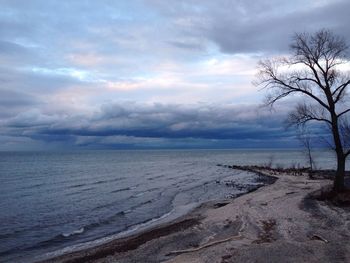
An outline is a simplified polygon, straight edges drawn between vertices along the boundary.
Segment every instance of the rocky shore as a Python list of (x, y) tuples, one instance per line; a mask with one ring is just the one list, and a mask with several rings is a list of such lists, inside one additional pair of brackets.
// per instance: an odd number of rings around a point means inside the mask
[(260, 167), (236, 167), (230, 168), (239, 169), (248, 169), (264, 176), (272, 176), (278, 179), (273, 184), (262, 187), (254, 191), (231, 200), (218, 201), (205, 203), (189, 214), (170, 223), (164, 224), (130, 237), (113, 241), (97, 247), (57, 257), (45, 262), (185, 262), (308, 262), (350, 262), (350, 211), (348, 207), (339, 207), (324, 201), (317, 200), (320, 191), (332, 182), (321, 176), (317, 179), (311, 178), (304, 171), (297, 175), (290, 171), (269, 169)]

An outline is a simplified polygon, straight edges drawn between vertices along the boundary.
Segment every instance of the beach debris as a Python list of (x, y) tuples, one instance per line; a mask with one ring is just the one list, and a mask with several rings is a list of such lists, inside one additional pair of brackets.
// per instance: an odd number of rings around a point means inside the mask
[(288, 195), (296, 193), (297, 192), (293, 191), (292, 192), (288, 192), (284, 195)]
[(329, 241), (321, 236), (316, 234), (314, 235), (313, 235), (309, 238), (312, 240), (319, 240), (324, 242), (325, 243), (329, 243)]
[(235, 240), (242, 239), (242, 237), (241, 235), (237, 235), (224, 239), (218, 240), (211, 242), (209, 242), (201, 246), (195, 248), (180, 250), (172, 251), (165, 255), (167, 256), (176, 255), (186, 253), (195, 252), (208, 247), (212, 246), (229, 241)]
[(214, 206), (215, 208), (219, 208), (225, 206), (229, 204), (229, 202), (217, 202), (219, 203), (215, 203)]
[[(246, 226), (247, 223), (241, 221), (242, 223), (239, 230), (237, 234), (232, 236), (228, 238), (218, 240), (210, 242), (205, 243), (205, 244), (198, 247), (188, 249), (172, 251), (167, 254), (166, 255), (166, 256), (175, 255), (186, 253), (195, 252), (208, 247), (216, 245), (222, 243), (235, 240), (240, 240), (244, 238), (244, 237), (242, 234), (243, 230)], [(231, 224), (233, 222), (230, 220), (227, 222)], [(238, 218), (238, 216), (235, 217)]]
[(305, 190), (309, 190), (313, 188), (309, 187), (303, 187), (300, 189)]

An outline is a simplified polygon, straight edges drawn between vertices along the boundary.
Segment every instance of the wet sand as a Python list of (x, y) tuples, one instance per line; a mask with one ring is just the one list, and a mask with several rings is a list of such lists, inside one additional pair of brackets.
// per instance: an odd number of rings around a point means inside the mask
[(115, 240), (97, 247), (76, 252), (45, 261), (46, 262), (178, 262), (290, 262), (350, 262), (350, 212), (348, 208), (337, 207), (312, 198), (322, 188), (332, 183), (323, 179), (311, 180), (306, 176), (297, 176), (286, 173), (277, 173), (267, 170), (255, 168), (256, 172), (277, 177), (277, 181), (273, 184), (262, 187), (255, 191), (232, 200), (209, 202), (202, 205), (190, 213), (170, 223), (156, 226), (144, 232), (122, 239)]

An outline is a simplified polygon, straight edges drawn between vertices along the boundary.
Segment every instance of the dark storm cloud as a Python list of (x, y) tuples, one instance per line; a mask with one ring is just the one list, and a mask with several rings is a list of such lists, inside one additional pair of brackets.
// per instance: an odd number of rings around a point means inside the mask
[(257, 144), (268, 141), (281, 142), (287, 139), (293, 138), (293, 132), (284, 130), (282, 123), (284, 116), (280, 114), (272, 118), (266, 113), (258, 114), (252, 106), (233, 106), (195, 105), (191, 106), (154, 104), (150, 105), (130, 103), (105, 105), (97, 112), (91, 116), (75, 116), (45, 115), (38, 111), (27, 112), (7, 120), (3, 125), (3, 130), (8, 132), (2, 135), (12, 135), (46, 141), (65, 141), (70, 142), (75, 141), (85, 145), (93, 145), (101, 141), (101, 137), (106, 138), (112, 138), (116, 136), (123, 138), (123, 142), (133, 139), (142, 138), (143, 140), (152, 138), (161, 146), (163, 142), (158, 139), (173, 140), (202, 140), (202, 147), (206, 145), (205, 140), (223, 141), (228, 140), (243, 141), (252, 141)]

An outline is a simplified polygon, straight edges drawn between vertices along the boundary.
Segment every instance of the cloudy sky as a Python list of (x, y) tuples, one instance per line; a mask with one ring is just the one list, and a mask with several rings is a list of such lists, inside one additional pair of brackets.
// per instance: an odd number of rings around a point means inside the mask
[(293, 33), (328, 28), (350, 40), (350, 0), (302, 0), (288, 1), (266, 0), (190, 0), (184, 1), (148, 0), (108, 1), (0, 0), (0, 150), (76, 148), (183, 148), (292, 147), (296, 145), (293, 130), (285, 130), (282, 124), (285, 114), (290, 109), (288, 101), (278, 105), (278, 110), (272, 111), (259, 107), (265, 94), (252, 84), (258, 61), (263, 58), (288, 54), (288, 45)]

